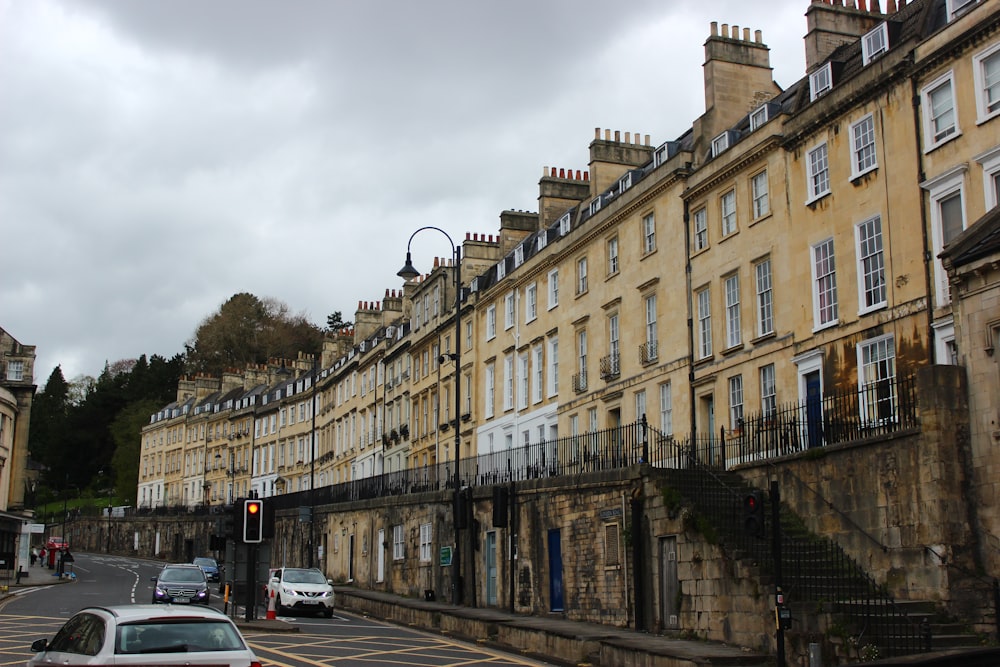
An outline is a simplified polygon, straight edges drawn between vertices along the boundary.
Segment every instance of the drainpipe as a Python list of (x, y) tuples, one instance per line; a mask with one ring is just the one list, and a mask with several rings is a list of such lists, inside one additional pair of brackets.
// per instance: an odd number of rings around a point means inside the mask
[(696, 408), (694, 382), (694, 337), (693, 318), (692, 283), (690, 224), (690, 213), (689, 204), (685, 199), (683, 216), (684, 226), (685, 260), (685, 272), (688, 342), (689, 346), (688, 353), (689, 418), (690, 422), (689, 431), (693, 436), (696, 432)]

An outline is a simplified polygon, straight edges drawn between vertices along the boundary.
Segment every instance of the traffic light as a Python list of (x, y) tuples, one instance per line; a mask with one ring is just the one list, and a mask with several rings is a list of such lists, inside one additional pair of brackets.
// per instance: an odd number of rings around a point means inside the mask
[(756, 537), (763, 537), (765, 524), (764, 517), (764, 497), (762, 492), (757, 490), (746, 492), (743, 498), (743, 519), (745, 531), (750, 535)]
[(244, 543), (261, 543), (263, 534), (263, 516), (264, 514), (263, 501), (258, 499), (244, 500), (243, 513), (243, 533), (242, 537)]
[(232, 506), (228, 506), (223, 509), (220, 521), (220, 527), (219, 534), (225, 539), (235, 539), (236, 535), (234, 510)]

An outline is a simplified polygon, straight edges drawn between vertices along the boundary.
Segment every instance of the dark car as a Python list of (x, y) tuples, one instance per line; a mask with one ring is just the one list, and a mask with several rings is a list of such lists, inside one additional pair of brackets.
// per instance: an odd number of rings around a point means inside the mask
[(175, 564), (165, 566), (156, 577), (151, 577), (152, 581), (156, 582), (152, 598), (152, 603), (197, 604), (209, 604), (210, 598), (206, 576), (200, 566), (192, 564)]
[(192, 564), (198, 565), (203, 570), (208, 581), (213, 582), (220, 582), (220, 568), (216, 560), (210, 557), (195, 557)]

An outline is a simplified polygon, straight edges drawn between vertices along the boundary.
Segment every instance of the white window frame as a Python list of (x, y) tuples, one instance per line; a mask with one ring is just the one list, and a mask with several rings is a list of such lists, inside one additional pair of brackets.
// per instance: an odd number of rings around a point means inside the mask
[(887, 288), (885, 278), (885, 263), (883, 233), (880, 215), (874, 215), (855, 225), (855, 237), (858, 291), (859, 315), (884, 308), (887, 304)]
[(712, 348), (711, 311), (711, 294), (709, 286), (696, 291), (697, 314), (698, 320), (698, 359), (705, 359), (711, 357), (713, 353)]
[(576, 278), (577, 276), (576, 294), (579, 295), (586, 293), (588, 290), (588, 282), (587, 278), (588, 270), (587, 256), (577, 258), (576, 267)]
[(694, 249), (695, 253), (708, 247), (707, 207), (703, 207), (693, 212), (693, 226), (694, 232), (693, 237)]
[(755, 288), (756, 296), (756, 324), (758, 337), (760, 337), (774, 333), (773, 286), (773, 278), (770, 258), (768, 257), (754, 263)]
[(532, 283), (525, 288), (525, 322), (531, 322), (537, 318), (537, 283)]
[(491, 362), (486, 365), (484, 376), (484, 416), (488, 419), (494, 417), (495, 405), (495, 364)]
[[(953, 71), (949, 70), (924, 86), (920, 91), (922, 120), (924, 135), (924, 153), (929, 152), (961, 135), (959, 123)], [(932, 95), (946, 86), (950, 92), (950, 107), (948, 111), (951, 115), (952, 121), (945, 130), (936, 130), (936, 120), (933, 114)], [(945, 115), (940, 113), (939, 117)]]
[(533, 349), (533, 358), (535, 381), (532, 387), (532, 402), (537, 403), (541, 402), (543, 398), (544, 376), (544, 352), (541, 344), (536, 344)]
[(940, 203), (957, 193), (961, 197), (962, 207), (962, 230), (967, 228), (965, 182), (966, 165), (962, 164), (920, 184), (922, 188), (928, 192), (933, 250), (934, 274), (936, 306), (948, 305), (951, 301), (948, 277), (942, 262), (938, 256), (943, 249), (943, 224)]
[(403, 560), (405, 557), (405, 546), (403, 525), (399, 524), (393, 526), (393, 561)]
[(646, 342), (649, 349), (649, 355), (648, 360), (652, 360), (657, 358), (658, 329), (657, 324), (657, 295), (654, 293), (646, 296), (644, 300), (646, 320)]
[(524, 261), (524, 250), (523, 245), (518, 245), (514, 250), (514, 268), (520, 267)]
[(852, 180), (878, 168), (875, 122), (873, 114), (870, 113), (850, 125), (851, 159)]
[(516, 307), (514, 293), (510, 292), (504, 296), (504, 329), (505, 331), (513, 328), (516, 314)]
[(496, 266), (496, 277), (497, 281), (501, 280), (505, 277), (506, 273), (506, 258), (500, 260)]
[(567, 213), (562, 216), (559, 221), (559, 225), (560, 235), (563, 236), (567, 235), (571, 229), (571, 214), (567, 212)]
[(603, 196), (599, 196), (590, 202), (589, 206), (589, 210), (591, 215), (595, 215), (602, 208)]
[(427, 563), (432, 561), (432, 541), (433, 529), (431, 523), (425, 523), (420, 525), (420, 539), (419, 558), (421, 563)]
[(672, 407), (672, 393), (671, 382), (667, 381), (659, 385), (659, 401), (660, 423), (660, 429), (663, 434), (669, 436), (673, 434)]
[[(857, 347), (858, 388), (861, 393), (861, 418), (863, 423), (881, 422), (886, 419), (895, 420), (897, 400), (895, 388), (896, 372), (896, 357), (894, 335), (890, 333), (860, 342)], [(871, 391), (870, 386), (877, 381), (888, 381), (891, 389), (888, 398), (882, 399), (877, 397), (877, 401), (890, 401), (889, 418), (881, 417), (878, 404), (870, 405)], [(877, 359), (872, 359), (871, 350), (884, 350), (884, 354)]]
[(486, 339), (488, 342), (496, 337), (496, 304), (490, 304), (486, 310), (486, 325), (485, 329)]
[(726, 346), (729, 350), (742, 344), (740, 308), (740, 287), (738, 274), (731, 274), (724, 279), (726, 307)]
[[(831, 237), (810, 246), (810, 268), (812, 276), (813, 309), (814, 317), (814, 331), (837, 325), (839, 321), (839, 300), (837, 291), (835, 246), (833, 238)], [(830, 302), (822, 306), (821, 292), (830, 298)], [(826, 253), (820, 258), (820, 252)]]
[(547, 381), (548, 387), (548, 396), (553, 397), (557, 395), (559, 390), (558, 375), (558, 368), (559, 364), (558, 357), (558, 336), (553, 336), (548, 341), (548, 357), (547, 361), (548, 375)]
[[(977, 104), (977, 124), (984, 123), (1000, 114), (1000, 43), (999, 41), (973, 57), (973, 62), (976, 100)], [(995, 61), (998, 69), (995, 81), (987, 82), (985, 75), (985, 64), (987, 60)], [(990, 100), (988, 99), (987, 88), (988, 82), (996, 96), (992, 102), (994, 109), (989, 109)]]
[(759, 370), (760, 388), (761, 412), (765, 417), (774, 415), (776, 411), (776, 384), (777, 386), (775, 367), (773, 363), (762, 366)]
[(643, 250), (643, 254), (648, 254), (656, 250), (656, 236), (655, 217), (654, 213), (650, 212), (642, 217)]
[(547, 282), (547, 287), (548, 301), (547, 310), (551, 310), (559, 305), (559, 269), (553, 269), (548, 273)]
[(809, 75), (810, 89), (810, 102), (814, 101), (832, 90), (833, 83), (832, 68), (832, 63), (828, 62)]
[(753, 219), (758, 220), (763, 218), (770, 214), (769, 195), (769, 185), (767, 168), (766, 169), (750, 177), (752, 196)]
[(769, 108), (767, 104), (763, 104), (752, 111), (749, 118), (750, 122), (750, 127), (751, 133), (768, 122), (769, 118)]
[(617, 274), (619, 271), (619, 247), (618, 236), (616, 235), (607, 240), (607, 246), (608, 274), (609, 276)]
[(537, 237), (536, 244), (536, 251), (540, 251), (547, 246), (547, 230), (542, 230)]
[(728, 378), (729, 418), (730, 430), (734, 431), (738, 431), (742, 429), (744, 410), (744, 391), (742, 375), (737, 374)]
[(979, 0), (947, 0), (946, 4), (948, 20), (951, 21), (967, 11), (973, 6), (979, 2)]
[(722, 237), (728, 236), (736, 231), (736, 196), (735, 187), (721, 194), (719, 201), (721, 225), (721, 233)]
[(939, 321), (933, 322), (931, 326), (934, 334), (935, 364), (958, 365), (955, 335), (954, 319), (952, 315)]
[(713, 158), (717, 156), (729, 148), (730, 145), (729, 140), (730, 139), (728, 130), (713, 138), (711, 146)]
[(508, 353), (504, 358), (503, 396), (503, 410), (506, 411), (513, 409), (514, 405), (514, 388), (515, 384), (514, 371), (514, 359), (512, 353)]
[(862, 39), (862, 46), (863, 64), (867, 65), (875, 59), (887, 52), (889, 48), (889, 41), (888, 24), (883, 22), (864, 35)]
[(517, 380), (518, 384), (517, 393), (517, 401), (518, 409), (522, 410), (528, 407), (530, 391), (530, 376), (529, 353), (527, 350), (518, 355)]
[(829, 155), (827, 144), (824, 140), (808, 150), (805, 155), (808, 197), (806, 204), (810, 204), (830, 194), (831, 190)]
[(980, 165), (983, 171), (985, 210), (989, 210), (1000, 205), (1000, 145), (999, 145), (973, 158)]

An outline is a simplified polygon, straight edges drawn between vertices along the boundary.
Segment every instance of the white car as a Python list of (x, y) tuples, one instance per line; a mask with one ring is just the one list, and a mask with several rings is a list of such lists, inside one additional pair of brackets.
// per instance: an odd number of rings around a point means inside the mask
[(289, 610), (317, 612), (322, 613), (328, 618), (332, 617), (334, 606), (334, 593), (331, 579), (327, 579), (318, 568), (295, 568), (287, 567), (273, 570), (272, 569), (267, 588), (267, 595), (274, 598), (276, 611), (280, 613)]
[(39, 639), (30, 645), (35, 654), (28, 663), (29, 667), (56, 665), (226, 665), (233, 667), (261, 667), (261, 662), (249, 647), (233, 622), (221, 612), (213, 608), (149, 604), (83, 608), (69, 619), (51, 640)]

